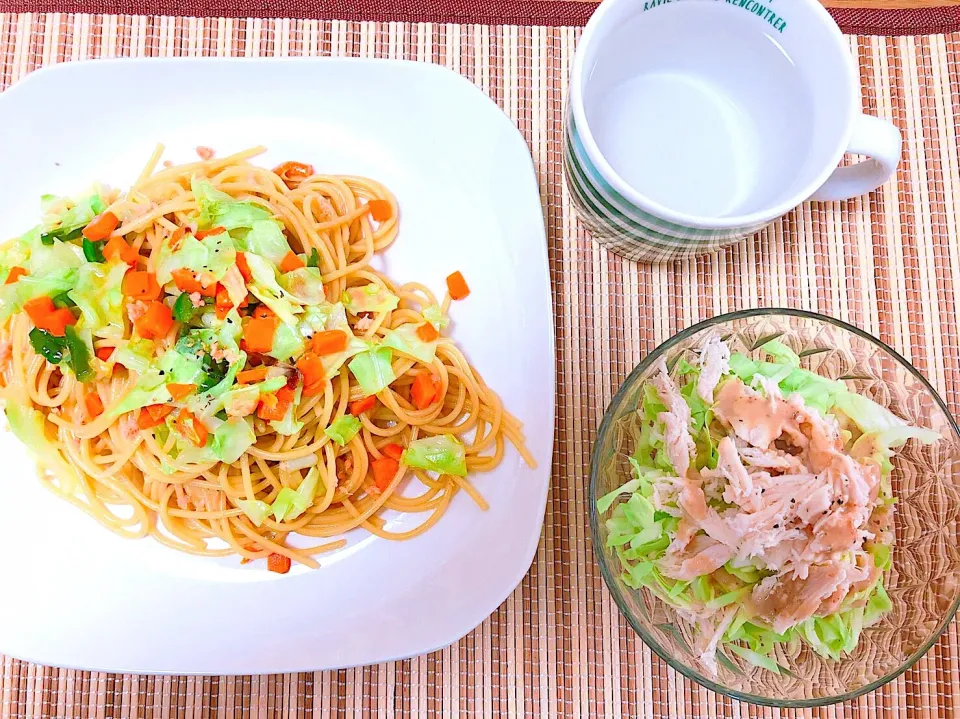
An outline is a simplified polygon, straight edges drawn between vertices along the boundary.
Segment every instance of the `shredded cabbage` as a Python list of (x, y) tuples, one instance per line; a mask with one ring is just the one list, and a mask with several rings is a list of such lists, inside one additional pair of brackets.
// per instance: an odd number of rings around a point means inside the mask
[(261, 500), (241, 500), (233, 499), (234, 503), (251, 521), (255, 526), (260, 527), (272, 511), (272, 506)]
[(401, 461), (408, 466), (436, 472), (464, 477), (467, 472), (464, 445), (452, 435), (446, 434), (411, 441), (401, 456)]
[(279, 265), (290, 250), (289, 245), (283, 233), (281, 225), (272, 219), (257, 219), (252, 222), (247, 231), (235, 231), (231, 233), (236, 237), (237, 247), (247, 253), (251, 253), (265, 258), (275, 265)]
[(279, 279), (279, 284), (290, 296), (302, 305), (314, 305), (326, 302), (326, 298), (322, 279), (319, 269), (311, 267), (302, 267), (282, 274)]
[(392, 352), (390, 348), (381, 346), (362, 352), (351, 359), (348, 366), (366, 396), (374, 395), (380, 392), (397, 378), (392, 367)]
[(344, 415), (333, 421), (330, 426), (326, 427), (324, 432), (328, 437), (342, 446), (348, 444), (359, 431), (361, 427), (361, 421), (352, 415)]
[(231, 463), (236, 462), (256, 440), (256, 436), (254, 432), (251, 418), (230, 417), (215, 429), (210, 447), (213, 455), (222, 462)]
[(405, 323), (394, 329), (387, 331), (380, 346), (389, 347), (427, 364), (432, 363), (435, 357), (438, 340), (424, 342), (417, 334), (418, 325), (413, 323)]
[(119, 338), (123, 336), (124, 328), (122, 281), (130, 266), (120, 260), (106, 264), (88, 263), (78, 269), (75, 286), (67, 295), (81, 311), (78, 327), (88, 329), (97, 337), (108, 337)]
[(341, 300), (347, 311), (354, 315), (364, 312), (382, 312), (395, 310), (399, 303), (399, 298), (381, 285), (374, 283), (370, 283), (366, 285), (349, 288), (343, 292)]
[(252, 282), (248, 286), (252, 294), (271, 309), (285, 325), (296, 326), (298, 322), (296, 315), (302, 313), (302, 307), (298, 304), (289, 300), (290, 295), (286, 293), (277, 281), (275, 268), (269, 261), (256, 255), (250, 254), (245, 257), (252, 276)]

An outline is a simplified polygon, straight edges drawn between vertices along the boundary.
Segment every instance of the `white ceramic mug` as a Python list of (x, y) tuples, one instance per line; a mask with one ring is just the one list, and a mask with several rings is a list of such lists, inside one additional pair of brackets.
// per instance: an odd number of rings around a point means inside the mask
[[(860, 87), (849, 44), (818, 0), (604, 0), (586, 26), (577, 51), (569, 93), (563, 156), (571, 194), (580, 214), (597, 239), (615, 251), (636, 259), (666, 259), (713, 250), (752, 234), (806, 200), (842, 200), (877, 189), (895, 170), (901, 151), (901, 133), (888, 121), (861, 114)], [(869, 158), (851, 166), (837, 167), (847, 151)]]

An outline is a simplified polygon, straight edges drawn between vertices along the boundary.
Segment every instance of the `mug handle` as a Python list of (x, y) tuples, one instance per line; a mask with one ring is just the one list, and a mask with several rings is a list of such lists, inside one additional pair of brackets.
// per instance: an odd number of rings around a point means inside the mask
[(853, 134), (847, 149), (849, 153), (867, 155), (869, 159), (850, 166), (838, 167), (819, 190), (809, 198), (816, 201), (833, 201), (844, 200), (871, 192), (884, 183), (895, 171), (901, 155), (902, 138), (898, 129), (889, 121), (872, 116), (861, 114), (855, 121)]

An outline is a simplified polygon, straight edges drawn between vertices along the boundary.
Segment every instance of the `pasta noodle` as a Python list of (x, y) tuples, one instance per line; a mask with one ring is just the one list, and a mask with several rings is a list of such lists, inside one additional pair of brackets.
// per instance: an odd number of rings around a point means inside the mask
[[(189, 462), (184, 437), (191, 435), (186, 403), (166, 402), (175, 409), (163, 423), (143, 430), (140, 419), (149, 407), (115, 414), (143, 378), (116, 359), (138, 339), (137, 300), (125, 297), (122, 332), (93, 332), (90, 338), (93, 378), (81, 382), (72, 370), (37, 353), (30, 312), (12, 312), (0, 332), (0, 377), (7, 406), (29, 407), (43, 416), (43, 434), (52, 451), (38, 456), (43, 484), (118, 534), (131, 538), (151, 536), (168, 547), (202, 556), (240, 555), (245, 561), (278, 556), (316, 568), (318, 555), (344, 546), (343, 534), (358, 529), (395, 541), (419, 535), (438, 522), (460, 489), (485, 510), (486, 503), (465, 475), (432, 471), (400, 461), (396, 472), (378, 487), (373, 466), (393, 444), (405, 449), (414, 441), (452, 435), (462, 444), (467, 472), (490, 471), (500, 462), (509, 441), (531, 467), (535, 462), (525, 447), (521, 427), (448, 336), (437, 337), (433, 357), (429, 362), (393, 346), (389, 363), (395, 378), (377, 394), (373, 408), (358, 413), (359, 431), (342, 446), (325, 432), (366, 396), (349, 363), (344, 363), (308, 393), (305, 376), (293, 361), (281, 362), (248, 350), (245, 368), (284, 372), (303, 393), (293, 405), (290, 431), (283, 433), (257, 413), (245, 418), (256, 438), (234, 462), (212, 460), (209, 454)], [(375, 181), (359, 177), (315, 174), (310, 167), (290, 162), (274, 171), (250, 164), (262, 148), (177, 166), (159, 167), (163, 149), (159, 147), (134, 185), (124, 194), (101, 190), (105, 205), (118, 221), (109, 238), (123, 238), (136, 253), (131, 269), (154, 274), (185, 229), (199, 238), (198, 218), (204, 207), (193, 188), (198, 178), (235, 200), (265, 208), (281, 225), (292, 254), (314, 258), (328, 306), (353, 289), (399, 298), (396, 308), (347, 314), (350, 334), (374, 348), (399, 327), (425, 325), (425, 308), (444, 318), (452, 298), (438, 300), (426, 286), (415, 283), (400, 284), (371, 266), (371, 260), (398, 237), (398, 208), (392, 193)], [(282, 491), (300, 489), (312, 472), (309, 505), (301, 512), (252, 517), (242, 504), (256, 501), (273, 508)], [(427, 515), (414, 529), (393, 532), (382, 517), (386, 510)], [(430, 406), (418, 407), (413, 387), (419, 375), (428, 375), (437, 391)], [(188, 326), (178, 323), (156, 340), (158, 356), (174, 347)], [(211, 434), (228, 417), (222, 408), (214, 414), (195, 413)], [(422, 486), (410, 497), (399, 489), (412, 474)], [(196, 311), (210, 311), (213, 301), (190, 295)], [(245, 328), (253, 321), (250, 309), (233, 308)], [(372, 217), (370, 202), (381, 202), (379, 221)], [(162, 299), (170, 306), (180, 294), (176, 289)], [(260, 409), (269, 397), (257, 394)], [(238, 360), (228, 355), (219, 366)]]

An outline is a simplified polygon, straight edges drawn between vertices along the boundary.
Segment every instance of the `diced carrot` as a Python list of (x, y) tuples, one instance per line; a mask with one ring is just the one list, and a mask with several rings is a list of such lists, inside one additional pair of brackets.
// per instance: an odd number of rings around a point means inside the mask
[(228, 292), (223, 286), (218, 284), (218, 288), (215, 301), (215, 309), (216, 317), (221, 320), (225, 319), (230, 310), (234, 308)]
[(349, 410), (352, 415), (356, 417), (372, 409), (376, 403), (376, 395), (371, 395), (360, 400), (349, 403)]
[(174, 428), (179, 434), (193, 443), (196, 447), (203, 447), (206, 445), (209, 433), (205, 425), (190, 411), (185, 409), (181, 409), (174, 423)]
[(255, 368), (239, 372), (236, 377), (237, 384), (253, 384), (265, 380), (267, 375), (267, 367), (265, 366)]
[(287, 556), (276, 553), (271, 553), (267, 559), (268, 570), (275, 573), (284, 574), (288, 573), (292, 567), (291, 559)]
[(142, 408), (138, 416), (138, 425), (140, 429), (149, 429), (163, 423), (167, 415), (171, 413), (173, 409), (171, 406), (162, 404), (154, 404)]
[(314, 334), (312, 341), (312, 348), (314, 353), (320, 356), (335, 354), (346, 350), (348, 342), (348, 336), (343, 330), (328, 330)]
[(29, 301), (22, 306), (37, 328), (46, 331), (55, 336), (63, 337), (67, 326), (76, 324), (77, 320), (68, 308), (56, 308), (51, 298), (44, 296)]
[(174, 401), (178, 401), (183, 398), (195, 392), (197, 388), (197, 384), (187, 383), (168, 383), (166, 387), (171, 396)]
[(128, 297), (145, 300), (155, 300), (160, 298), (162, 291), (153, 272), (130, 270), (125, 275), (123, 279), (121, 288), (124, 295)]
[(322, 393), (324, 386), (323, 382), (325, 374), (322, 361), (314, 352), (307, 352), (297, 361), (296, 366), (303, 377), (304, 388), (303, 391), (303, 396), (312, 396)]
[(387, 456), (375, 459), (372, 459), (370, 463), (374, 474), (375, 485), (380, 492), (385, 491), (393, 480), (399, 469), (399, 465), (398, 461), (390, 457)]
[(422, 373), (417, 375), (413, 382), (411, 389), (411, 398), (415, 406), (420, 410), (425, 409), (431, 405), (435, 400), (438, 393), (436, 387), (434, 380), (428, 373)]
[(277, 317), (260, 319), (256, 318), (249, 320), (243, 329), (243, 342), (247, 351), (261, 353), (269, 353), (273, 346), (273, 341), (278, 322)]
[(399, 461), (403, 452), (403, 447), (395, 443), (390, 443), (380, 448), (380, 451), (386, 456), (392, 459)]
[(280, 263), (280, 270), (284, 273), (305, 267), (304, 261), (297, 255), (289, 250)]
[(424, 342), (433, 342), (439, 338), (439, 333), (435, 327), (429, 322), (426, 322), (417, 328), (416, 333), (419, 339), (420, 339)]
[(53, 313), (56, 308), (52, 300), (49, 296), (41, 296), (28, 301), (23, 306), (24, 310), (35, 324), (42, 320), (48, 315)]
[(388, 201), (379, 199), (374, 199), (367, 203), (372, 219), (378, 222), (383, 222), (391, 218), (392, 212), (391, 204)]
[(266, 319), (273, 318), (276, 316), (273, 312), (269, 307), (264, 304), (259, 304), (254, 310), (252, 316), (257, 319)]
[(168, 243), (171, 249), (175, 251), (179, 246), (187, 231), (186, 227), (181, 226), (176, 229), (169, 238)]
[(11, 268), (6, 279), (4, 284), (12, 284), (16, 282), (20, 277), (28, 274), (27, 271), (22, 267), (16, 266)]
[(113, 347), (100, 347), (95, 352), (96, 356), (101, 360), (105, 362), (109, 360), (116, 349)]
[(465, 298), (470, 294), (470, 290), (461, 272), (457, 271), (447, 277), (446, 281), (450, 297), (455, 300), (460, 300)]
[(193, 234), (197, 240), (201, 240), (207, 237), (217, 235), (227, 231), (223, 226), (218, 226), (205, 230), (199, 230)]
[(245, 282), (249, 282), (252, 278), (252, 274), (250, 269), (244, 252), (236, 252), (236, 264)]
[(138, 252), (133, 248), (120, 236), (112, 236), (103, 248), (104, 257), (108, 260), (112, 260), (116, 257), (130, 265), (135, 265), (139, 256)]
[(101, 398), (95, 392), (91, 392), (85, 395), (84, 400), (88, 414), (93, 418), (97, 417), (103, 413), (104, 407)]
[(88, 239), (94, 241), (103, 240), (110, 236), (111, 232), (119, 226), (119, 218), (113, 213), (108, 211), (94, 218), (82, 231), (82, 235)]
[(217, 290), (217, 284), (213, 283), (208, 286), (204, 287), (200, 282), (192, 271), (185, 268), (179, 268), (172, 271), (171, 274), (175, 284), (182, 292), (192, 293), (196, 292), (205, 297), (215, 297)]
[(273, 168), (273, 172), (280, 177), (289, 188), (296, 187), (301, 182), (315, 174), (314, 166), (294, 161), (287, 161)]
[(291, 403), (295, 397), (295, 389), (296, 384), (295, 382), (292, 388), (288, 380), (288, 384), (276, 391), (276, 395), (281, 402)]
[(141, 337), (147, 339), (156, 339), (167, 335), (174, 323), (171, 309), (161, 302), (154, 300), (149, 305), (144, 314), (135, 320), (134, 324)]
[(285, 416), (290, 403), (280, 398), (279, 393), (265, 395), (260, 400), (257, 411), (257, 416), (261, 419), (268, 421), (281, 421)]

